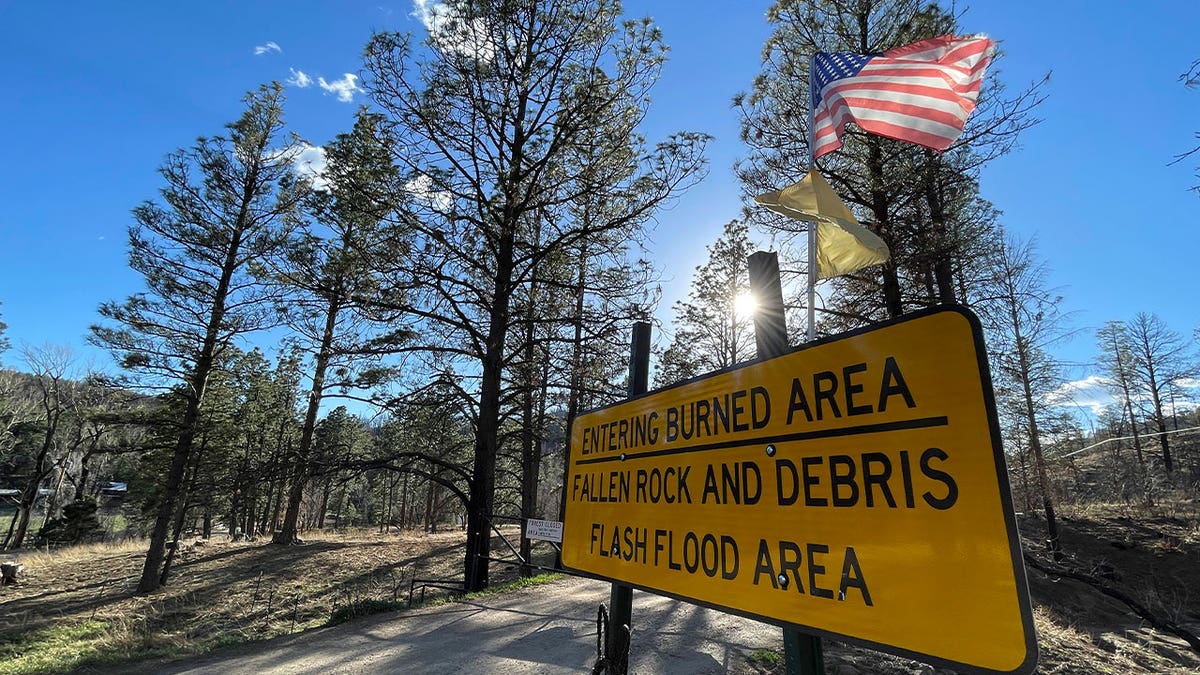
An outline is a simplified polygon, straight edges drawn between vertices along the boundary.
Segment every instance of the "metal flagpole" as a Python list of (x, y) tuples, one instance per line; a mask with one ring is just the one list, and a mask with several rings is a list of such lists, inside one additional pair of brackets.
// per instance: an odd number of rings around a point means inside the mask
[(815, 288), (817, 277), (817, 258), (816, 254), (817, 242), (817, 231), (818, 223), (812, 219), (808, 224), (808, 269), (807, 292), (807, 332), (806, 341), (810, 342), (814, 340), (815, 334)]
[[(817, 279), (817, 234), (818, 222), (814, 219), (808, 222), (808, 267), (807, 290), (807, 332), (806, 341), (811, 342), (815, 337), (815, 287)], [(814, 147), (814, 109), (812, 92), (813, 82), (813, 67), (815, 60), (815, 53), (810, 56), (809, 81), (808, 137), (808, 164), (810, 172), (815, 170)]]
[[(820, 637), (800, 632), (794, 628), (783, 628), (785, 666), (785, 675), (823, 675), (824, 671), (823, 650)], [(807, 333), (806, 341), (811, 342), (815, 336), (815, 286), (817, 279), (817, 220), (809, 220), (808, 241)], [(809, 171), (815, 170), (815, 161), (813, 155), (813, 125), (814, 113), (811, 92), (813, 75), (812, 70), (815, 55), (810, 56), (809, 83), (810, 87), (808, 125), (809, 132), (808, 147)]]

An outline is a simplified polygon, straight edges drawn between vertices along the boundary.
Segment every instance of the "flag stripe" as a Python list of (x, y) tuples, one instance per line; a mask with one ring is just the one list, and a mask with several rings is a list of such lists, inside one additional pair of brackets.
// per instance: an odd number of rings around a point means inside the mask
[[(917, 144), (937, 150), (945, 150), (954, 142), (946, 139), (946, 130), (950, 127), (918, 117), (905, 116), (901, 118), (893, 114), (876, 114), (858, 115), (855, 120), (862, 129), (870, 133)], [(840, 145), (840, 138), (830, 127), (829, 131), (818, 136), (814, 144), (814, 149), (818, 151), (831, 146), (836, 150)]]
[(957, 63), (973, 61), (986, 54), (993, 46), (990, 41), (980, 37), (958, 38), (951, 35), (944, 35), (888, 50), (883, 55), (890, 58), (899, 58), (923, 61), (942, 61), (948, 63)]
[[(857, 94), (864, 96), (881, 97), (898, 94), (910, 94), (927, 98), (932, 101), (945, 101), (958, 104), (959, 109), (965, 108), (964, 96), (946, 96), (946, 82), (922, 78), (908, 82), (896, 82), (896, 77), (870, 77), (854, 78), (853, 83), (845, 80), (828, 86), (821, 92), (822, 96)], [(970, 101), (970, 106), (974, 108), (974, 101)]]
[(940, 151), (947, 149), (954, 141), (947, 141), (945, 135), (936, 131), (923, 129), (912, 125), (897, 124), (893, 121), (877, 120), (863, 121), (860, 125), (866, 131), (873, 134), (912, 143)]
[(874, 56), (819, 53), (814, 60), (810, 82), (813, 87), (813, 123), (811, 143), (814, 159), (841, 147), (841, 137), (845, 124), (852, 121), (868, 132), (940, 150), (946, 150), (960, 135), (967, 119), (976, 106), (979, 92), (994, 46), (986, 37), (959, 38), (947, 35), (899, 47)]
[(832, 116), (835, 126), (852, 120), (857, 121), (858, 117), (879, 119), (881, 115), (889, 114), (914, 120), (925, 119), (944, 126), (946, 135), (956, 136), (962, 127), (967, 115), (961, 108), (954, 110), (944, 110), (924, 102), (917, 103), (912, 99), (882, 99), (851, 97), (846, 97), (837, 101), (833, 110), (822, 111), (821, 116), (815, 120), (821, 123)]
[(930, 109), (935, 112), (939, 111), (965, 119), (974, 107), (974, 101), (965, 101), (961, 98), (947, 99), (925, 88), (916, 88), (885, 83), (869, 89), (854, 87), (828, 88), (825, 95), (829, 102), (825, 109), (844, 103), (853, 106), (857, 104), (883, 107), (888, 104), (899, 104)]
[(943, 96), (950, 97), (977, 93), (982, 82), (979, 74), (957, 72), (947, 69), (916, 67), (906, 64), (876, 64), (863, 69), (852, 82), (862, 78), (864, 87), (867, 83), (889, 80), (902, 85), (910, 84), (941, 88)]

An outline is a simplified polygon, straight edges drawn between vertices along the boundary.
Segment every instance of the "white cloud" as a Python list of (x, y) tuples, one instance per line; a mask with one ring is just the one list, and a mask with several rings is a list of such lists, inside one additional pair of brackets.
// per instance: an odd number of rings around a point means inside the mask
[(329, 186), (325, 176), (327, 165), (326, 153), (323, 147), (315, 146), (305, 143), (298, 145), (299, 151), (294, 161), (294, 170), (299, 176), (309, 179), (315, 188), (321, 190), (327, 190)]
[(353, 101), (354, 93), (362, 93), (363, 90), (357, 86), (357, 76), (346, 72), (341, 79), (332, 82), (328, 82), (322, 77), (318, 77), (318, 85), (327, 92), (336, 94), (339, 101), (348, 103)]
[(427, 203), (436, 211), (443, 213), (449, 213), (452, 203), (450, 192), (443, 191), (434, 191), (433, 186), (433, 179), (427, 175), (422, 175), (405, 183), (405, 190), (416, 198)]
[(261, 55), (273, 52), (278, 53), (282, 51), (282, 50), (278, 44), (272, 41), (268, 41), (265, 45), (259, 45), (254, 48), (254, 55)]
[(495, 56), (495, 48), (489, 37), (486, 24), (478, 18), (467, 21), (452, 14), (451, 8), (444, 3), (433, 0), (414, 0), (412, 16), (420, 20), (427, 30), (437, 48), (445, 52), (473, 56), (482, 61), (491, 61)]
[(268, 156), (273, 160), (277, 161), (286, 157), (291, 160), (293, 172), (298, 176), (309, 180), (316, 189), (323, 190), (328, 190), (328, 182), (324, 175), (327, 169), (327, 160), (324, 148), (311, 145), (305, 142), (301, 142), (295, 145), (272, 151)]
[[(1116, 405), (1119, 401), (1110, 393), (1111, 379), (1096, 375), (1090, 375), (1081, 379), (1065, 383), (1048, 396), (1048, 403), (1065, 408), (1082, 408), (1090, 412), (1093, 417), (1098, 417), (1104, 408)], [(1187, 378), (1178, 381), (1177, 385), (1184, 391), (1184, 398), (1174, 400), (1168, 399), (1164, 400), (1164, 410), (1169, 413), (1174, 409), (1181, 412), (1196, 407), (1195, 399), (1200, 392), (1200, 380)], [(1147, 408), (1149, 404), (1149, 398), (1147, 394), (1135, 392), (1133, 396), (1134, 409)]]
[(307, 88), (313, 83), (312, 78), (302, 71), (290, 68), (291, 76), (286, 80), (286, 84), (300, 88)]
[(1115, 400), (1108, 390), (1109, 379), (1096, 375), (1091, 375), (1082, 379), (1064, 383), (1048, 397), (1048, 402), (1054, 405), (1071, 408), (1082, 408), (1088, 410), (1093, 417), (1098, 417), (1104, 408), (1114, 404)]
[(1164, 408), (1168, 413), (1177, 414), (1200, 407), (1200, 379), (1192, 378), (1183, 378), (1176, 381), (1176, 386), (1181, 390), (1182, 397), (1168, 396), (1164, 403)]

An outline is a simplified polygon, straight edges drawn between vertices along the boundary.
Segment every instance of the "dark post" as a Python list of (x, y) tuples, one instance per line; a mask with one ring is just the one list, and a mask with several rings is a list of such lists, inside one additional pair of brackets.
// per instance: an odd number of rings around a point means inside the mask
[(761, 358), (769, 358), (781, 355), (787, 351), (788, 345), (782, 293), (777, 253), (758, 251), (749, 256), (748, 265), (750, 285), (755, 301), (754, 321), (757, 355)]
[[(773, 252), (758, 251), (748, 257), (749, 282), (756, 306), (754, 319), (757, 353), (760, 358), (771, 358), (784, 354), (788, 348), (785, 316), (777, 254)], [(788, 628), (783, 630), (785, 661), (785, 672), (789, 675), (822, 675), (824, 671), (823, 656), (820, 638)]]
[[(629, 645), (622, 645), (623, 639), (622, 625), (632, 628), (632, 588), (624, 584), (613, 582), (610, 593), (610, 629), (608, 633), (607, 655), (619, 663), (627, 663), (626, 659), (619, 656), (622, 649), (627, 649)], [(629, 373), (628, 398), (632, 398), (647, 391), (649, 366), (651, 326), (649, 322), (637, 321), (633, 327)]]
[(648, 388), (651, 324), (645, 321), (639, 321), (634, 323), (631, 345), (628, 397), (632, 398), (646, 392)]

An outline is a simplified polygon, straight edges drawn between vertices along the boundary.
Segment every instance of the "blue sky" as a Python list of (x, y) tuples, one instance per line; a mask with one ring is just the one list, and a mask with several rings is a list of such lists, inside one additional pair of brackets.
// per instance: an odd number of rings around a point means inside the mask
[[(156, 169), (167, 153), (216, 132), (239, 114), (241, 96), (264, 81), (289, 81), (287, 116), (292, 130), (318, 146), (349, 127), (356, 106), (367, 101), (345, 77), (359, 73), (361, 50), (373, 30), (423, 31), (412, 2), (191, 2), (127, 3), (0, 2), (0, 63), (6, 64), (0, 118), (6, 146), (0, 171), (0, 314), (12, 343), (70, 345), (78, 354), (92, 354), (84, 339), (101, 301), (122, 299), (139, 288), (139, 279), (126, 266), (126, 235), (130, 209), (162, 187)], [(984, 195), (1003, 211), (1003, 224), (1023, 236), (1036, 236), (1082, 335), (1062, 348), (1064, 359), (1081, 363), (1093, 357), (1092, 329), (1107, 320), (1131, 318), (1138, 310), (1156, 313), (1185, 336), (1200, 324), (1194, 297), (1200, 197), (1192, 192), (1195, 164), (1168, 166), (1175, 155), (1188, 149), (1200, 124), (1200, 92), (1184, 88), (1178, 78), (1199, 55), (1200, 3), (1187, 0), (1138, 3), (1071, 0), (977, 2), (962, 17), (964, 28), (999, 39), (1005, 57), (996, 64), (1013, 90), (1053, 72), (1038, 126), (1025, 134), (1020, 151), (994, 162), (981, 177)], [(710, 176), (659, 218), (652, 248), (668, 280), (661, 317), (668, 321), (670, 303), (686, 294), (692, 270), (705, 259), (705, 247), (742, 208), (731, 166), (743, 152), (730, 99), (751, 85), (767, 29), (764, 0), (737, 2), (627, 0), (627, 14), (656, 18), (672, 51), (645, 131), (652, 141), (680, 128), (713, 133)], [(0, 358), (12, 366), (17, 356), (11, 351)], [(96, 363), (107, 366), (107, 355), (96, 354)]]

